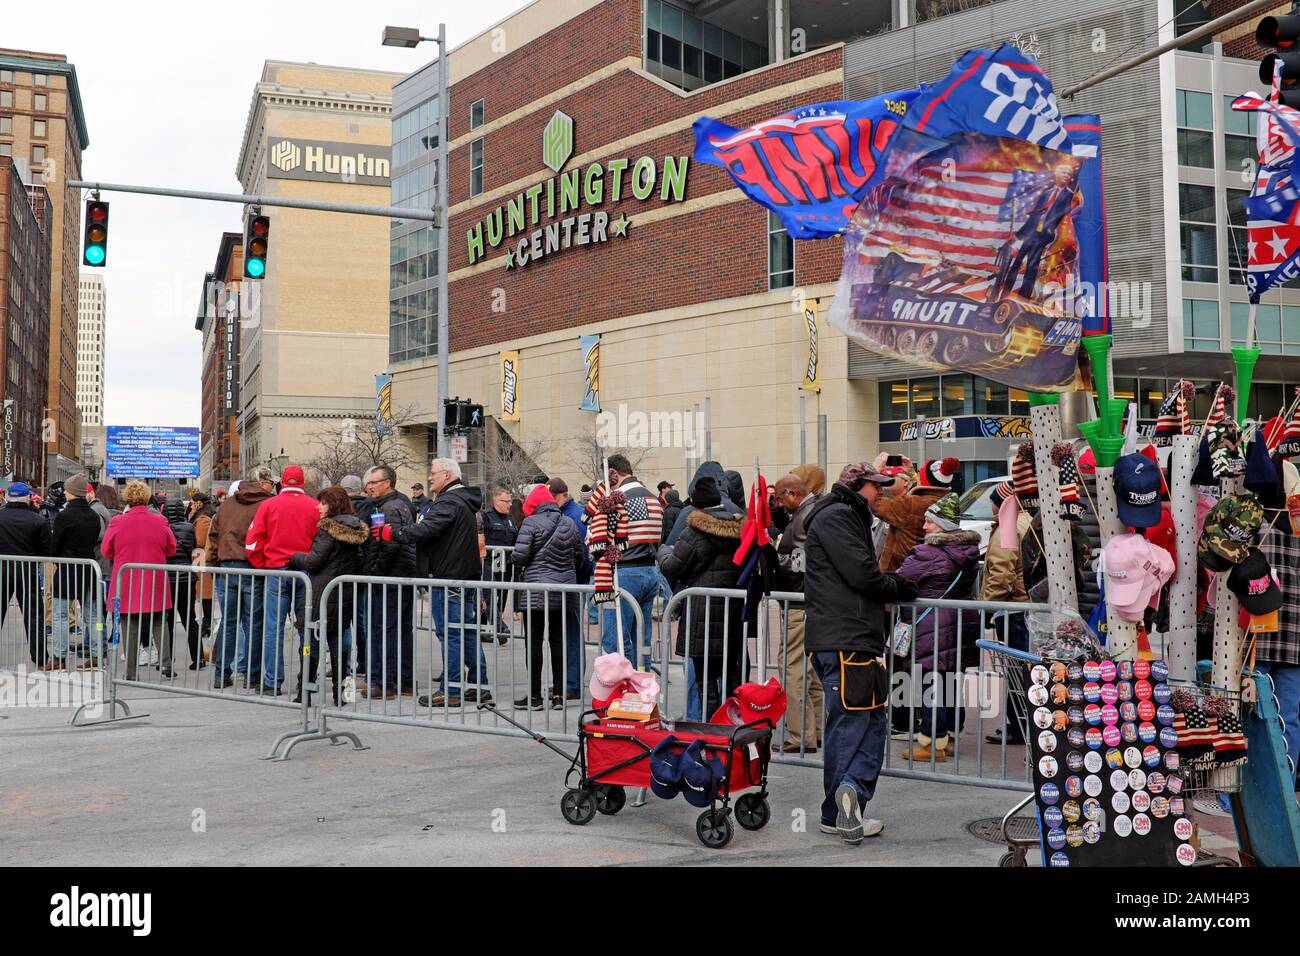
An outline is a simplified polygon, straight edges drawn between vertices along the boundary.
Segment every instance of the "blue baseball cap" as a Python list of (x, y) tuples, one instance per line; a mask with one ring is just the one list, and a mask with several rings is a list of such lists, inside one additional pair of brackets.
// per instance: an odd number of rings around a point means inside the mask
[(687, 802), (694, 806), (702, 808), (710, 806), (722, 780), (724, 769), (720, 760), (707, 754), (702, 741), (696, 740), (690, 744), (682, 755), (680, 765), (683, 782), (682, 793)]
[(30, 498), (32, 494), (32, 490), (26, 483), (19, 481), (11, 484), (6, 491), (6, 497), (11, 500), (26, 498)]
[(1119, 458), (1114, 467), (1114, 483), (1119, 517), (1125, 525), (1138, 528), (1153, 528), (1160, 523), (1161, 513), (1160, 493), (1161, 485), (1161, 475), (1158, 465), (1142, 454), (1131, 454)]
[(682, 754), (673, 748), (681, 744), (676, 737), (670, 735), (653, 748), (649, 757), (650, 771), (650, 787), (656, 796), (665, 799), (671, 799), (684, 789), (679, 766)]

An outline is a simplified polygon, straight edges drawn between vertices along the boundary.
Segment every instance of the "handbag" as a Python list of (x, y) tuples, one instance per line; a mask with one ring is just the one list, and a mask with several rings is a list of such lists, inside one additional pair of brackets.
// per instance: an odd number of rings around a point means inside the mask
[[(891, 643), (891, 649), (896, 657), (909, 657), (912, 645), (912, 637), (914, 629), (934, 608), (928, 608), (911, 623), (899, 619), (895, 625)], [(951, 583), (940, 598), (941, 601), (953, 589), (964, 573), (964, 568)]]

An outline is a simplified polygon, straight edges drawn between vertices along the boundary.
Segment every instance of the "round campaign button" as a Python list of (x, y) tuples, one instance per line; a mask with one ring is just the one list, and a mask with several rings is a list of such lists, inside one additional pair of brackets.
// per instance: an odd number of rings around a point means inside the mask
[(1150, 677), (1151, 673), (1151, 661), (1139, 658), (1133, 661), (1133, 674), (1135, 678), (1142, 679), (1146, 679)]
[(1105, 757), (1106, 765), (1113, 769), (1118, 769), (1124, 767), (1125, 763), (1123, 755), (1119, 749), (1111, 749), (1106, 752)]
[(1074, 800), (1067, 800), (1062, 806), (1062, 812), (1065, 822), (1070, 823), (1077, 823), (1081, 816), (1081, 809), (1079, 803)]
[(1138, 709), (1136, 703), (1131, 701), (1122, 701), (1120, 705), (1120, 712), (1121, 720), (1125, 722), (1136, 722), (1138, 718)]
[(1117, 675), (1117, 668), (1114, 660), (1103, 660), (1099, 666), (1099, 676), (1102, 681), (1107, 682), (1114, 681)]
[(1145, 788), (1147, 783), (1147, 774), (1142, 769), (1134, 769), (1129, 772), (1128, 777), (1128, 783), (1130, 788), (1135, 791), (1141, 790)]
[(1110, 775), (1109, 780), (1112, 790), (1117, 791), (1124, 791), (1128, 785), (1128, 775), (1122, 770), (1113, 770)]
[(1100, 663), (1096, 661), (1086, 661), (1083, 666), (1083, 675), (1086, 680), (1091, 681), (1097, 681), (1101, 673)]
[(1180, 843), (1175, 850), (1177, 860), (1181, 865), (1190, 866), (1194, 864), (1196, 860), (1196, 851), (1193, 845), (1189, 843)]
[(1160, 765), (1162, 756), (1159, 748), (1153, 744), (1145, 747), (1142, 754), (1143, 760), (1148, 767), (1156, 767)]
[(1033, 716), (1034, 724), (1040, 729), (1048, 729), (1052, 727), (1053, 723), (1053, 717), (1051, 711), (1044, 707), (1039, 707), (1035, 709)]
[(1046, 685), (1050, 679), (1050, 673), (1047, 667), (1041, 663), (1032, 667), (1030, 675), (1033, 683), (1039, 685)]
[(1079, 682), (1083, 677), (1083, 672), (1082, 665), (1077, 662), (1071, 662), (1067, 668), (1067, 679), (1071, 682)]
[(1170, 812), (1168, 797), (1159, 796), (1152, 799), (1150, 811), (1152, 816), (1158, 819), (1162, 819), (1168, 816)]
[(1111, 683), (1102, 684), (1101, 693), (1101, 699), (1103, 704), (1112, 705), (1116, 704), (1120, 698), (1115, 684)]
[(1176, 837), (1181, 840), (1189, 840), (1193, 833), (1193, 825), (1191, 821), (1185, 818), (1175, 820), (1173, 829)]
[(1178, 736), (1174, 727), (1166, 726), (1160, 728), (1158, 736), (1160, 744), (1167, 749), (1176, 748)]
[(1050, 806), (1042, 812), (1044, 821), (1048, 827), (1053, 828), (1060, 827), (1063, 821), (1063, 814), (1059, 807)]
[(1146, 789), (1153, 795), (1163, 793), (1167, 785), (1167, 777), (1162, 773), (1158, 771), (1152, 771), (1147, 778), (1147, 785)]
[(1066, 680), (1067, 672), (1067, 666), (1062, 662), (1058, 661), (1052, 663), (1050, 667), (1051, 680), (1056, 683), (1061, 683)]
[(1133, 661), (1129, 660), (1121, 660), (1116, 662), (1117, 666), (1117, 676), (1122, 680), (1128, 681), (1132, 679), (1134, 675)]
[(1084, 841), (1090, 845), (1095, 844), (1100, 840), (1101, 830), (1099, 823), (1095, 820), (1087, 820), (1082, 825)]
[(1115, 747), (1120, 745), (1121, 741), (1121, 733), (1118, 727), (1112, 725), (1104, 728), (1102, 734), (1104, 743), (1109, 747)]
[(1089, 774), (1084, 781), (1084, 789), (1086, 794), (1090, 797), (1096, 797), (1102, 792), (1103, 786), (1100, 777), (1094, 774)]
[(1050, 688), (1050, 699), (1053, 705), (1060, 706), (1064, 706), (1068, 700), (1068, 691), (1065, 685), (1061, 684), (1053, 684)]
[(1167, 683), (1162, 682), (1154, 684), (1152, 694), (1153, 699), (1159, 704), (1167, 703), (1171, 699), (1172, 691)]
[[(1125, 749), (1124, 756), (1124, 764), (1130, 768), (1135, 768), (1140, 766), (1142, 762), (1142, 755), (1136, 746), (1132, 746)], [(1051, 774), (1044, 774), (1050, 777)]]
[(1138, 717), (1143, 721), (1150, 721), (1154, 719), (1157, 712), (1157, 706), (1150, 700), (1143, 700), (1138, 703), (1137, 708)]
[(1078, 727), (1070, 727), (1067, 733), (1067, 741), (1071, 747), (1082, 748), (1085, 744), (1085, 736), (1083, 730)]
[(1072, 725), (1082, 725), (1084, 721), (1083, 709), (1077, 706), (1073, 706), (1068, 709), (1067, 714), (1068, 722)]
[(1167, 681), (1169, 675), (1169, 668), (1167, 663), (1163, 660), (1151, 661), (1150, 678), (1154, 681), (1162, 682)]
[(1077, 825), (1072, 825), (1066, 829), (1066, 838), (1069, 845), (1076, 848), (1082, 845), (1084, 841), (1083, 831), (1081, 826)]
[(1172, 795), (1180, 794), (1183, 788), (1183, 780), (1178, 774), (1171, 774), (1167, 777), (1166, 784), (1167, 791)]
[(1038, 737), (1038, 743), (1039, 747), (1044, 753), (1053, 753), (1057, 747), (1057, 739), (1056, 734), (1049, 730), (1043, 730)]
[(1133, 793), (1131, 798), (1133, 809), (1138, 812), (1143, 813), (1147, 812), (1151, 806), (1151, 797), (1145, 790), (1138, 790)]
[(1084, 684), (1083, 689), (1084, 697), (1086, 701), (1095, 703), (1101, 700), (1101, 689), (1099, 684), (1094, 681), (1090, 681)]
[(1138, 735), (1142, 742), (1147, 743), (1152, 743), (1157, 739), (1158, 733), (1154, 724), (1150, 722), (1142, 722), (1138, 728)]
[(1053, 828), (1048, 831), (1047, 840), (1050, 847), (1055, 850), (1059, 850), (1064, 848), (1066, 841), (1064, 831), (1060, 828)]
[(1111, 802), (1112, 809), (1117, 813), (1125, 813), (1130, 809), (1131, 803), (1131, 799), (1129, 795), (1126, 791), (1117, 791), (1112, 795)]
[(1095, 798), (1090, 798), (1083, 801), (1082, 809), (1085, 820), (1092, 821), (1098, 821), (1103, 819), (1104, 813), (1102, 806), (1099, 800)]
[(1174, 797), (1170, 799), (1170, 811), (1173, 816), (1182, 816), (1185, 810), (1184, 798), (1180, 797)]
[(1121, 738), (1126, 743), (1135, 743), (1139, 740), (1137, 727), (1136, 723), (1130, 721), (1123, 724), (1121, 728)]
[(1050, 859), (1050, 866), (1060, 868), (1064, 868), (1070, 866), (1068, 855), (1063, 851), (1058, 851), (1053, 853)]
[(1081, 771), (1084, 767), (1084, 758), (1082, 753), (1078, 751), (1070, 751), (1067, 755), (1066, 760), (1067, 768), (1071, 771), (1076, 772)]
[(1137, 813), (1133, 818), (1133, 831), (1140, 836), (1148, 835), (1151, 830), (1151, 819), (1144, 813)]
[(1084, 707), (1084, 716), (1087, 723), (1094, 726), (1099, 725), (1102, 719), (1102, 709), (1097, 703), (1091, 703)]
[(1070, 684), (1067, 689), (1067, 698), (1069, 702), (1077, 704), (1083, 702), (1083, 693), (1082, 686), (1078, 684)]
[(1086, 770), (1090, 773), (1095, 774), (1100, 772), (1103, 765), (1103, 761), (1099, 752), (1095, 751), (1087, 751), (1084, 756), (1084, 765)]
[(1118, 697), (1122, 701), (1131, 701), (1133, 698), (1133, 686), (1131, 681), (1121, 681), (1116, 685)]
[(1055, 777), (1059, 769), (1057, 761), (1053, 756), (1044, 756), (1039, 759), (1038, 768), (1040, 773), (1043, 777), (1050, 778)]
[(1156, 715), (1158, 722), (1165, 726), (1171, 726), (1174, 722), (1176, 718), (1176, 714), (1171, 705), (1167, 704), (1162, 704), (1157, 708)]
[(1168, 750), (1164, 756), (1164, 763), (1167, 770), (1174, 771), (1180, 768), (1180, 757), (1177, 750)]
[(1062, 732), (1066, 729), (1068, 721), (1068, 716), (1065, 710), (1059, 709), (1053, 711), (1053, 729), (1058, 732)]
[(1104, 737), (1103, 731), (1096, 727), (1090, 727), (1086, 732), (1085, 737), (1085, 741), (1090, 748), (1097, 749), (1101, 747)]
[(1058, 786), (1054, 783), (1050, 782), (1045, 782), (1040, 789), (1040, 797), (1043, 803), (1049, 805), (1053, 805), (1057, 803), (1059, 799), (1060, 793)]
[(1065, 792), (1068, 797), (1076, 798), (1083, 795), (1083, 786), (1081, 778), (1077, 774), (1066, 777), (1065, 784)]
[(1049, 692), (1046, 687), (1038, 684), (1033, 684), (1028, 691), (1028, 697), (1031, 703), (1037, 706), (1045, 705), (1049, 699)]
[(1112, 704), (1104, 704), (1101, 709), (1101, 714), (1102, 724), (1110, 726), (1118, 723), (1118, 709)]
[(1112, 829), (1115, 834), (1120, 837), (1128, 837), (1132, 832), (1133, 827), (1130, 818), (1121, 814), (1112, 819)]
[(1138, 680), (1134, 686), (1134, 693), (1137, 700), (1141, 701), (1148, 700), (1152, 697), (1153, 691), (1151, 683), (1145, 680)]

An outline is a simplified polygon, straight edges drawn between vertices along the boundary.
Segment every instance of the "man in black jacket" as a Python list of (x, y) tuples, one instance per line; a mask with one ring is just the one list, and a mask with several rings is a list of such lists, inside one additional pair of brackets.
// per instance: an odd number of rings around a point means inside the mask
[(887, 702), (889, 680), (884, 658), (887, 604), (915, 599), (916, 587), (896, 575), (881, 573), (871, 541), (872, 507), (894, 479), (881, 475), (870, 463), (846, 465), (829, 494), (816, 502), (806, 517), (805, 562), (806, 649), (825, 690), (825, 723), (823, 738), (825, 798), (821, 810), (821, 832), (838, 833), (847, 843), (856, 844), (884, 829), (879, 820), (863, 820), (863, 805), (873, 797), (889, 733)]
[(51, 551), (51, 526), (31, 505), (31, 488), (23, 482), (15, 482), (7, 488), (5, 505), (0, 510), (0, 566), (4, 567), (3, 582), (0, 586), (0, 627), (7, 618), (11, 602), (16, 596), (24, 621), (31, 657), (35, 665), (42, 670), (52, 670), (61, 665), (47, 659), (43, 613), (41, 603), (43, 562), (4, 560), (8, 557), (47, 557)]
[[(450, 459), (434, 459), (429, 466), (428, 487), (435, 499), (419, 523), (390, 531), (378, 528), (377, 537), (416, 548), (421, 575), (437, 580), (472, 581), (479, 577), (477, 514), (482, 502), (479, 492), (462, 484), (459, 464)], [(466, 587), (431, 588), (431, 610), (434, 629), (442, 645), (443, 673), (437, 693), (417, 698), (420, 706), (457, 707), (465, 700), (485, 703), (493, 698), (484, 686), (488, 681), (485, 656), (478, 641), (477, 617), (478, 597)], [(466, 667), (469, 671), (467, 680), (463, 677)]]
[[(365, 647), (357, 650), (370, 685), (357, 688), (360, 697), (391, 699), (412, 689), (414, 677), (413, 644), (413, 616), (416, 589), (408, 585), (371, 584), (361, 603), (366, 606), (368, 633)], [(371, 500), (370, 521), (371, 538), (362, 549), (362, 564), (366, 575), (393, 578), (406, 578), (414, 575), (416, 569), (415, 544), (400, 537), (399, 533), (415, 524), (415, 516), (407, 498), (395, 489), (396, 472), (388, 465), (375, 465), (364, 475), (364, 488)]]
[[(518, 526), (513, 514), (514, 498), (509, 490), (497, 486), (491, 490), (490, 505), (482, 511), (480, 519), (484, 543), (488, 550), (483, 560), (482, 577), (484, 581), (508, 582), (515, 580), (515, 568), (509, 557), (518, 536)], [(482, 596), (481, 611), (485, 616), (485, 624), (494, 621), (499, 643), (505, 643), (509, 640), (510, 628), (506, 618), (510, 594), (505, 591), (485, 591)]]
[[(80, 619), (85, 632), (88, 657), (81, 667), (97, 667), (103, 638), (102, 617), (104, 594), (99, 590), (97, 570), (89, 564), (68, 563), (56, 566), (51, 589), (52, 607), (52, 630), (51, 665), (59, 667), (65, 666), (70, 644), (69, 615), (71, 601), (76, 600), (80, 605)], [(64, 484), (66, 505), (54, 518), (50, 553), (52, 557), (93, 561), (101, 532), (100, 520), (88, 501), (89, 486), (85, 474), (71, 476)]]

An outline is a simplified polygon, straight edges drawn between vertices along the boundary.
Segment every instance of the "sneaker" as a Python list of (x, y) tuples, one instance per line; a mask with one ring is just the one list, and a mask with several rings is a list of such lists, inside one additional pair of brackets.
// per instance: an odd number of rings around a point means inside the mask
[(564, 698), (558, 695), (552, 695), (550, 698), (550, 707), (552, 710), (561, 711), (565, 709), (565, 702)]
[(544, 709), (544, 705), (541, 699), (532, 699), (526, 697), (514, 700), (514, 708), (522, 710), (540, 711)]
[(835, 793), (835, 802), (837, 810), (836, 830), (844, 841), (851, 845), (858, 845), (864, 838), (864, 823), (859, 798), (856, 790), (851, 784), (845, 783), (839, 786)]
[(357, 692), (356, 681), (351, 675), (344, 679), (341, 689), (341, 696), (344, 703), (350, 704), (355, 702)]
[(872, 818), (863, 818), (863, 833), (864, 837), (871, 837), (878, 836), (883, 830), (883, 822)]
[(831, 835), (839, 836), (839, 831), (834, 823), (827, 823), (822, 821), (819, 828), (821, 833)]
[(282, 688), (277, 686), (275, 687), (264, 685), (260, 689), (264, 696), (275, 697), (281, 696), (285, 693)]
[(156, 645), (150, 645), (146, 650), (143, 656), (143, 663), (153, 666), (159, 664), (159, 655)]
[(234, 681), (232, 677), (228, 675), (223, 676), (219, 675), (214, 675), (212, 685), (212, 689), (222, 689), (234, 686)]

